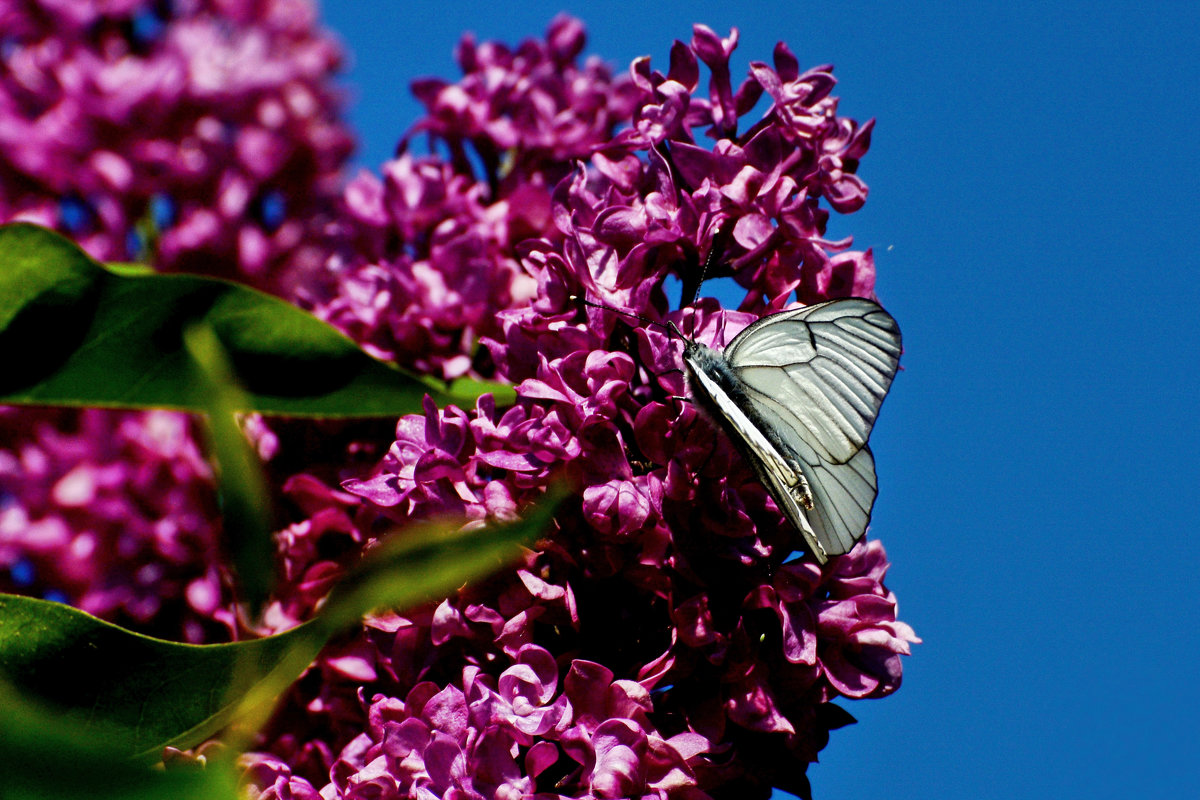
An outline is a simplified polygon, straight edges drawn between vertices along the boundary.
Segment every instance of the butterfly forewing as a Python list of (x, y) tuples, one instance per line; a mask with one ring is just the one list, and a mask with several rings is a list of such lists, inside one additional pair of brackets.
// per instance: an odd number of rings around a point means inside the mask
[(759, 412), (785, 433), (794, 432), (825, 460), (843, 464), (864, 446), (897, 368), (900, 352), (900, 333), (893, 319), (875, 303), (857, 298), (837, 300), (765, 317), (737, 335), (723, 354)]

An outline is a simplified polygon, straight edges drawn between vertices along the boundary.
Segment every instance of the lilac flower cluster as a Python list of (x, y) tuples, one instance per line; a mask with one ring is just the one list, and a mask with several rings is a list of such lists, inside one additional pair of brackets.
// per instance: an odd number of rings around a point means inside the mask
[[(888, 562), (879, 541), (866, 541), (823, 567), (794, 557), (804, 546), (728, 442), (681, 395), (681, 343), (661, 330), (574, 301), (577, 295), (676, 326), (718, 347), (765, 311), (837, 296), (873, 296), (872, 257), (824, 237), (829, 211), (853, 212), (867, 195), (855, 173), (872, 128), (837, 116), (828, 66), (803, 72), (785, 45), (734, 89), (728, 60), (737, 42), (697, 25), (691, 43), (675, 43), (667, 75), (638, 59), (620, 96), (630, 112), (611, 133), (566, 157), (548, 147), (539, 124), (594, 133), (597, 103), (538, 117), (525, 114), (513, 87), (580, 82), (569, 66), (538, 74), (571, 22), (559, 19), (542, 45), (523, 44), (516, 59), (502, 46), (463, 44), (464, 81), (417, 86), (431, 113), (417, 128), (449, 143), (450, 159), (400, 157), (385, 168), (385, 180), (359, 179), (349, 203), (392, 242), (426, 242), (438, 233), (487, 218), (497, 231), (514, 219), (525, 234), (534, 220), (501, 199), (558, 172), (543, 229), (525, 241), (493, 234), (488, 256), (457, 262), (455, 255), (387, 260), (369, 247), (357, 267), (333, 266), (354, 277), (325, 308), (328, 317), (398, 358), (400, 341), (427, 343), (446, 334), (436, 360), (408, 362), (445, 375), (480, 367), (516, 386), (518, 401), (503, 410), (485, 395), (471, 411), (433, 406), (398, 421), (395, 442), (372, 476), (343, 484), (364, 502), (358, 527), (449, 512), (480, 521), (514, 517), (557, 479), (571, 480), (581, 492), (557, 517), (557, 530), (516, 569), (426, 609), (370, 621), (362, 637), (335, 646), (313, 670), (319, 679), (298, 687), (260, 754), (245, 761), (263, 797), (397, 797), (707, 797), (714, 792), (764, 798), (775, 785), (805, 795), (804, 765), (815, 759), (832, 729), (852, 720), (832, 699), (883, 697), (901, 683), (900, 658), (917, 639), (883, 582)], [(670, 312), (663, 283), (669, 275), (695, 286), (705, 255), (712, 250), (746, 293), (740, 311), (724, 311), (712, 300)], [(450, 316), (447, 287), (460, 287), (467, 273), (482, 290), (473, 301), (494, 324)], [(458, 152), (469, 142), (489, 171), (477, 182)], [(772, 100), (765, 115), (741, 131), (743, 118), (765, 93)], [(468, 360), (473, 337), (480, 336), (488, 357)], [(700, 91), (700, 61), (710, 72), (707, 94)], [(704, 147), (692, 137), (698, 129), (714, 142)], [(411, 239), (404, 225), (425, 221)]]
[(101, 260), (148, 260), (160, 268), (222, 274), (285, 294), (299, 274), (319, 268), (325, 257), (322, 239), (328, 209), (340, 189), (340, 171), (353, 143), (339, 118), (341, 98), (332, 80), (341, 58), (339, 47), (318, 25), (310, 0), (106, 0), (99, 2), (0, 0), (0, 219), (30, 221), (63, 230)]
[[(353, 142), (340, 120), (341, 96), (333, 81), (342, 55), (330, 35), (318, 27), (310, 0), (102, 0), (95, 2), (0, 0), (0, 221), (26, 220), (57, 228), (102, 260), (144, 260), (157, 268), (223, 275), (284, 294), (325, 261), (328, 251), (324, 229), (336, 209), (342, 168)], [(180, 414), (0, 408), (0, 589), (56, 598), (140, 630), (196, 642), (229, 638), (233, 624), (230, 594), (222, 585), (211, 472), (197, 453), (197, 426)], [(260, 430), (259, 443), (267, 445), (271, 432)]]

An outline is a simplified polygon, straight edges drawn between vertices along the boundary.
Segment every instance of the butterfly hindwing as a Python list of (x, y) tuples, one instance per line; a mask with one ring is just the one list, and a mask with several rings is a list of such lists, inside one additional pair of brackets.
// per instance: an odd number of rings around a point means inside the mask
[(828, 463), (818, 457), (806, 462), (803, 468), (808, 478), (813, 496), (813, 508), (807, 515), (815, 536), (827, 555), (840, 555), (848, 552), (862, 536), (869, 522), (877, 491), (873, 457), (869, 446), (865, 446), (845, 463)]

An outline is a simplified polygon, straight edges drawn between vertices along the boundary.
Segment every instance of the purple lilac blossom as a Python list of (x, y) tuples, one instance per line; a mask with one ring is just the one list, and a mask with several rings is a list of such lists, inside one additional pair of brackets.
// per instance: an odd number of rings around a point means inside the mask
[[(325, 227), (333, 216), (352, 139), (340, 119), (343, 97), (333, 82), (342, 56), (334, 39), (317, 25), (315, 6), (307, 0), (105, 0), (96, 2), (0, 0), (0, 221), (26, 220), (57, 228), (102, 260), (140, 260), (166, 271), (183, 270), (228, 277), (286, 295), (328, 258)], [(234, 631), (232, 601), (223, 574), (211, 472), (198, 453), (199, 427), (181, 414), (0, 408), (0, 589), (59, 599), (135, 629), (190, 641), (227, 640)], [(251, 416), (246, 429), (265, 459), (276, 449), (273, 432)], [(312, 576), (298, 579), (307, 592), (314, 591)]]
[[(323, 282), (309, 285), (306, 298), (316, 314), (337, 326), (377, 356), (444, 378), (489, 371), (475, 359), (479, 337), (499, 335), (496, 311), (527, 306), (539, 295), (535, 278), (520, 267), (518, 245), (526, 239), (557, 237), (552, 218), (552, 192), (574, 162), (609, 141), (617, 125), (627, 123), (635, 95), (630, 79), (615, 77), (595, 58), (576, 64), (585, 42), (582, 24), (563, 16), (551, 23), (545, 41), (527, 40), (514, 50), (495, 42), (477, 44), (468, 35), (456, 53), (465, 76), (456, 84), (430, 78), (415, 82), (414, 91), (428, 111), (401, 142), (397, 157), (383, 166), (381, 177), (364, 171), (347, 186), (339, 229), (346, 247), (330, 264)], [(415, 155), (413, 150), (426, 137), (451, 156)]]
[(0, 591), (34, 593), (68, 602), (88, 612), (145, 632), (196, 642), (228, 639), (236, 626), (227, 585), (223, 581), (214, 522), (217, 512), (211, 469), (196, 444), (196, 431), (189, 417), (164, 410), (131, 415), (95, 410), (0, 409), (0, 427), (6, 447), (0, 451)]
[[(342, 485), (364, 502), (355, 515), (360, 530), (446, 512), (481, 522), (516, 517), (556, 479), (567, 478), (581, 489), (522, 565), (423, 609), (371, 618), (361, 636), (335, 645), (294, 689), (259, 752), (242, 760), (260, 798), (643, 798), (768, 797), (773, 786), (808, 795), (804, 772), (836, 728), (854, 720), (833, 699), (884, 697), (901, 684), (900, 658), (918, 638), (897, 616), (882, 544), (870, 539), (822, 567), (794, 556), (804, 546), (730, 444), (681, 395), (680, 342), (664, 330), (574, 302), (576, 294), (677, 327), (717, 347), (765, 312), (836, 296), (874, 296), (872, 256), (824, 236), (830, 210), (848, 214), (862, 205), (867, 189), (855, 173), (872, 128), (838, 116), (829, 66), (802, 72), (786, 45), (734, 87), (728, 62), (737, 42), (697, 25), (691, 43), (675, 43), (665, 76), (639, 58), (620, 94), (628, 116), (577, 120), (604, 105), (554, 106), (556, 114), (531, 115), (519, 87), (537, 85), (551, 98), (566, 96), (555, 76), (570, 76), (575, 93), (587, 79), (556, 53), (579, 54), (578, 23), (560, 17), (543, 42), (517, 48), (463, 41), (461, 82), (424, 81), (415, 88), (430, 114), (414, 128), (448, 145), (449, 160), (403, 154), (385, 167), (383, 179), (360, 177), (346, 200), (360, 254), (331, 263), (337, 289), (320, 311), (379, 352), (443, 376), (475, 370), (513, 383), (519, 399), (506, 409), (484, 395), (472, 410), (433, 405), (398, 422), (393, 445), (371, 475)], [(746, 291), (738, 312), (706, 299), (681, 311), (669, 311), (664, 278), (697, 284), (699, 265), (718, 246), (720, 269)], [(533, 217), (503, 199), (524, 189), (536, 198), (547, 185), (549, 209)], [(435, 254), (429, 240), (470, 230), (478, 246)], [(468, 272), (478, 290), (468, 301), (450, 294)], [(765, 115), (746, 126), (744, 118), (764, 94), (772, 100)], [(710, 70), (708, 92), (701, 91), (699, 62)], [(538, 125), (570, 134), (543, 136)], [(478, 337), (488, 357), (470, 349)]]

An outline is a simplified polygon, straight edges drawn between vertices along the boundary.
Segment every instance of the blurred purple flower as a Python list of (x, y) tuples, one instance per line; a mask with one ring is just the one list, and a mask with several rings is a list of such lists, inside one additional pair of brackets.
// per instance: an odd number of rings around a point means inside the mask
[(194, 642), (228, 638), (235, 625), (228, 591), (222, 580), (215, 497), (211, 471), (195, 443), (196, 429), (188, 417), (167, 411), (122, 415), (98, 410), (56, 411), (0, 408), (0, 428), (5, 446), (0, 455), (0, 590), (63, 600), (88, 612), (142, 630)]
[(73, 2), (0, 0), (0, 27), (4, 32), (0, 86), (0, 220), (22, 219), (58, 228), (102, 260), (147, 260), (162, 269), (222, 274), (286, 295), (303, 275), (319, 268), (326, 256), (323, 231), (340, 185), (340, 172), (353, 143), (340, 118), (342, 99), (333, 79), (342, 58), (337, 44), (317, 24), (315, 8), (308, 0), (225, 1), (215, 0)]

